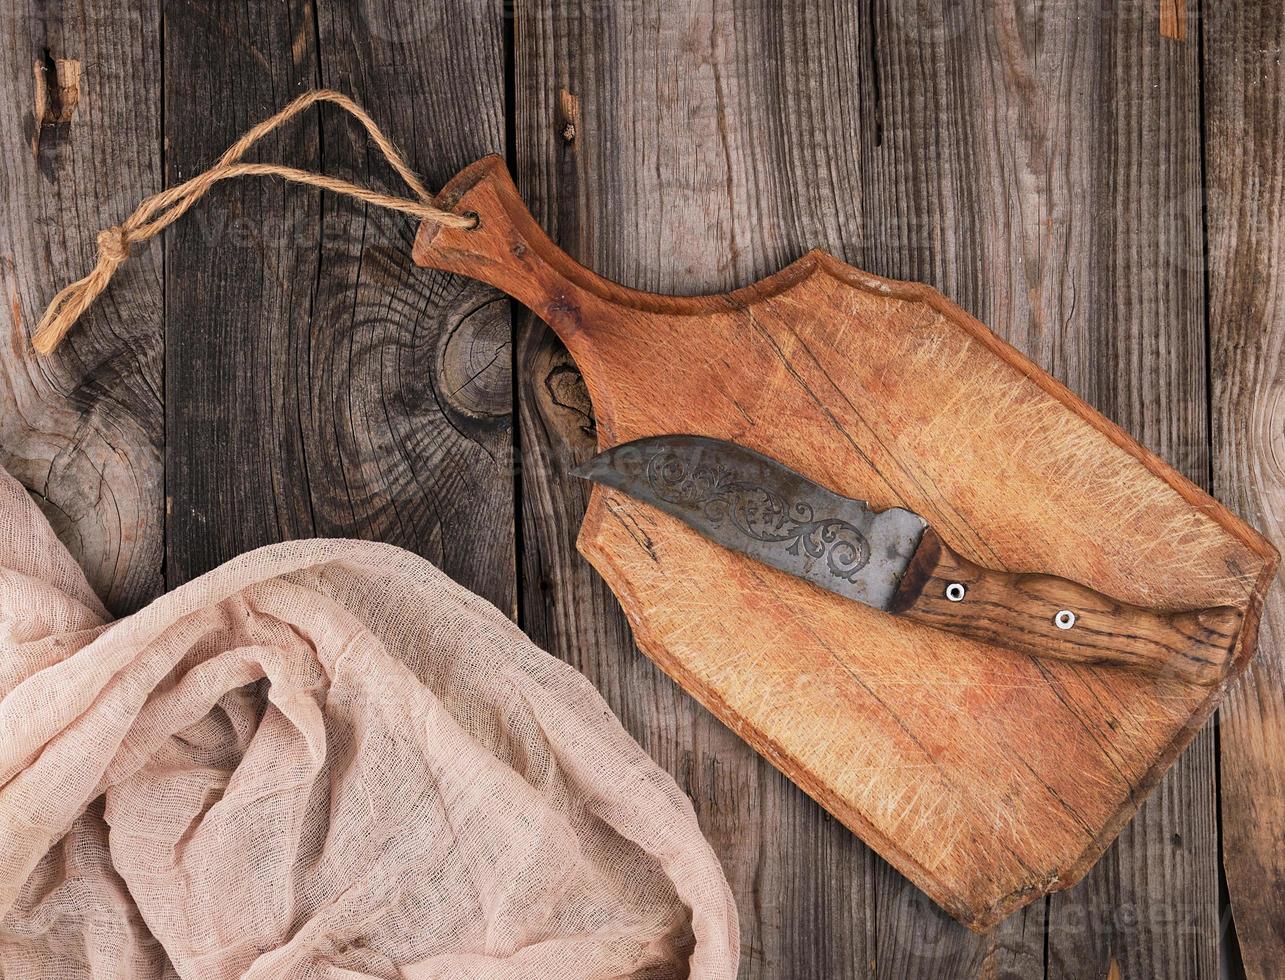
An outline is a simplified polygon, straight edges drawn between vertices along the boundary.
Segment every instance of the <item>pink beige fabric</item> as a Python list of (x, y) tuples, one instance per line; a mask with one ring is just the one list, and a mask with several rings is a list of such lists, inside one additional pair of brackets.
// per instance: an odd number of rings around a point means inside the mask
[(311, 539), (251, 552), (113, 622), (22, 487), (0, 470), (0, 976), (17, 980), (193, 978), (481, 978), (734, 977), (738, 953), (737, 915), (726, 881), (684, 795), (626, 733), (585, 678), (532, 645), (500, 612), (409, 552), (374, 543)]

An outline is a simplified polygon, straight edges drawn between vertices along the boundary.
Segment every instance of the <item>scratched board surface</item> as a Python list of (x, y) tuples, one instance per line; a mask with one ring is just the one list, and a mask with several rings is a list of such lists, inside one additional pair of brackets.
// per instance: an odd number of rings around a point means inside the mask
[[(741, 906), (744, 977), (1215, 977), (1221, 954), (1232, 975), (1267, 977), (1283, 957), (1279, 854), (1284, 774), (1281, 591), (1269, 603), (1259, 664), (1230, 698), (1220, 746), (1207, 726), (1087, 880), (977, 936), (960, 927), (636, 652), (614, 598), (574, 547), (587, 495), (565, 472), (593, 449), (594, 422), (579, 375), (548, 331), (493, 290), (408, 266), (412, 225), (312, 191), (249, 185), (224, 188), (162, 243), (140, 250), (55, 360), (36, 361), (25, 342), (53, 288), (89, 268), (95, 231), (122, 218), (135, 200), (206, 165), (235, 134), (307, 86), (333, 83), (363, 100), (433, 185), (485, 152), (505, 152), (536, 215), (562, 246), (602, 274), (640, 288), (685, 293), (729, 289), (765, 276), (817, 245), (877, 274), (932, 283), (1185, 472), (1281, 543), (1283, 304), (1271, 298), (1281, 280), (1282, 11), (1251, 1), (1185, 6), (1185, 41), (1161, 38), (1159, 4), (835, 2), (626, 3), (180, 2), (9, 3), (1, 13), (0, 274), (11, 333), (0, 359), (0, 461), (28, 485), (112, 608), (123, 612), (250, 545), (317, 532), (383, 538), (419, 551), (517, 617), (534, 637), (590, 676), (634, 735), (689, 791)], [(263, 156), (397, 186), (349, 127), (323, 112), (268, 143)], [(1219, 904), (1220, 837), (1233, 909)]]

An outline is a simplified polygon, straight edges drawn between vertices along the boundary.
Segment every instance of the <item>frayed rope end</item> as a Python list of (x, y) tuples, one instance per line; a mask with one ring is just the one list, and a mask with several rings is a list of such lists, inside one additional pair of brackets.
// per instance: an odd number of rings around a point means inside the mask
[(114, 227), (100, 232), (97, 239), (99, 255), (96, 265), (88, 275), (65, 287), (53, 298), (42, 317), (32, 338), (32, 345), (40, 354), (51, 354), (83, 313), (105, 289), (117, 269), (130, 255), (131, 240), (126, 228)]

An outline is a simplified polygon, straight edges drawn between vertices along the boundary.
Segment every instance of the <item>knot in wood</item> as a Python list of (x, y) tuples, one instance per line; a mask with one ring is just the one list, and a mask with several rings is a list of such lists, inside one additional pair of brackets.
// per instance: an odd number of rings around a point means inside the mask
[(460, 300), (465, 309), (454, 318), (439, 342), (436, 383), (439, 391), (439, 403), (458, 416), (457, 421), (492, 422), (508, 419), (512, 410), (511, 335), (511, 320), (507, 301), (501, 296), (487, 292), (479, 303), (477, 290), (471, 290)]

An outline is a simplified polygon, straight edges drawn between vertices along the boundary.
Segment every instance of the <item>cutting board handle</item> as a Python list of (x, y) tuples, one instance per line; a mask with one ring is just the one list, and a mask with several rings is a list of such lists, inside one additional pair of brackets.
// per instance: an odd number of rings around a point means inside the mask
[(571, 258), (550, 239), (530, 213), (500, 156), (491, 154), (471, 164), (455, 176), (435, 198), (435, 205), (457, 214), (478, 216), (475, 228), (453, 228), (427, 219), (421, 223), (413, 248), (413, 260), (419, 265), (463, 275), (492, 284), (525, 305), (551, 326), (575, 355), (574, 340), (580, 329), (578, 294), (584, 290), (626, 301), (626, 294), (646, 296), (604, 279)]

